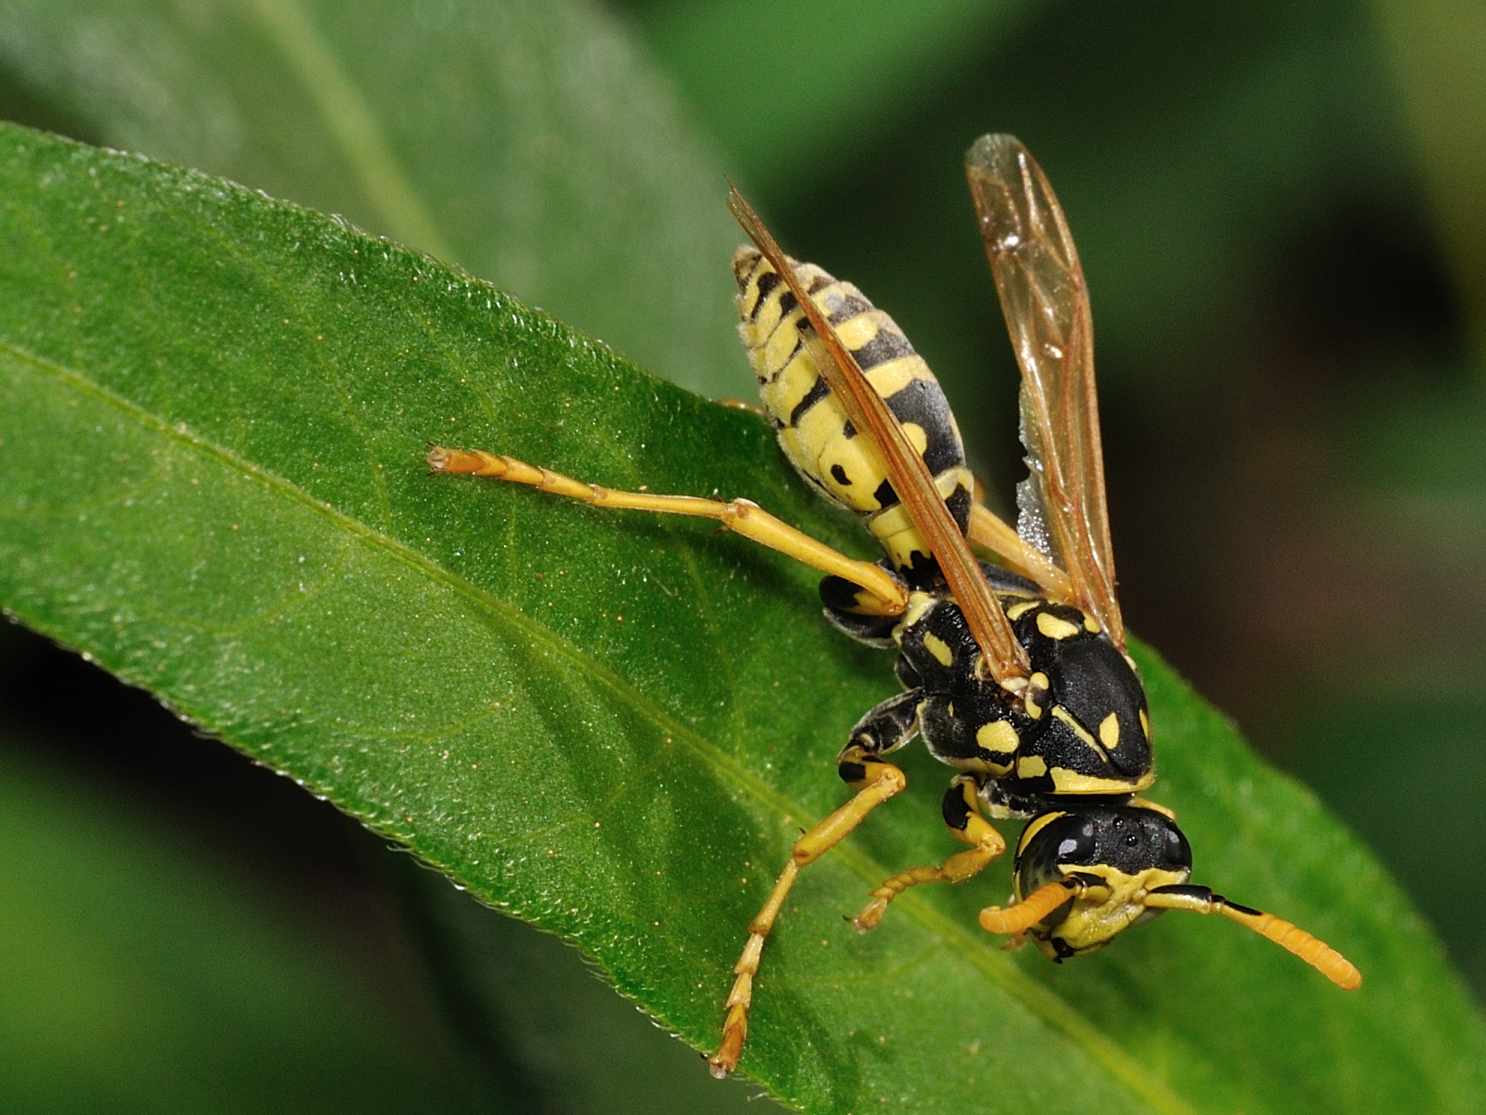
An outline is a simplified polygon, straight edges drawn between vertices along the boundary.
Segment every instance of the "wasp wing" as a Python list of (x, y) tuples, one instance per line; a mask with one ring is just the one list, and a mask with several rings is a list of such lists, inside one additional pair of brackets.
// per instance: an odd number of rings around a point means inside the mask
[(982, 652), (984, 665), (998, 682), (1027, 678), (1030, 669), (1024, 648), (1018, 642), (967, 543), (938, 492), (926, 465), (908, 440), (894, 415), (866, 378), (852, 353), (840, 340), (829, 320), (818, 308), (772, 235), (734, 186), (729, 191), (729, 207), (742, 228), (791, 289), (812, 330), (818, 350), (820, 371), (853, 422), (868, 434), (881, 453), (889, 479), (938, 564)]
[(976, 503), (971, 508), (968, 533), (969, 542), (991, 553), (1002, 566), (1036, 584), (1047, 598), (1060, 601), (1073, 601), (1074, 594), (1067, 574), (1045, 552), (1026, 540), (1014, 529), (982, 504)]
[(966, 156), (966, 172), (985, 248), (1021, 373), (1021, 433), (1030, 473), (1018, 490), (1018, 534), (1059, 560), (1069, 577), (1075, 601), (1101, 624), (1115, 644), (1124, 650), (1125, 634), (1115, 590), (1115, 571), (1108, 521), (1092, 349), (1092, 327), (1086, 282), (1064, 215), (1043, 172), (1019, 140), (1007, 135), (988, 135), (976, 141)]

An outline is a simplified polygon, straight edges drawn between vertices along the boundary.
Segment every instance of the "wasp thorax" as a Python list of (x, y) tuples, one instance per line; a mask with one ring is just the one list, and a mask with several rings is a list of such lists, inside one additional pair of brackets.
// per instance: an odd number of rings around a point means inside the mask
[(1147, 909), (1143, 900), (1153, 888), (1183, 884), (1191, 873), (1191, 845), (1171, 818), (1155, 810), (1141, 807), (1100, 805), (1045, 814), (1030, 822), (1019, 843), (1014, 879), (1018, 899), (1048, 883), (1073, 879), (1078, 885), (1070, 889), (1070, 899), (1030, 930), (1055, 960), (1101, 946), (1127, 927), (1156, 913)]

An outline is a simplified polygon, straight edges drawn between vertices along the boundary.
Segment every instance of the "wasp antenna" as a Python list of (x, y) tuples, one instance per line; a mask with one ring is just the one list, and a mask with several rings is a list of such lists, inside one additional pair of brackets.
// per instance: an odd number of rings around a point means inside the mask
[(1008, 907), (986, 907), (979, 915), (980, 926), (988, 932), (999, 934), (1019, 934), (1025, 932), (1072, 898), (1079, 885), (1076, 880), (1066, 879), (1047, 883), (1022, 900)]
[(1355, 990), (1363, 983), (1360, 971), (1340, 953), (1312, 934), (1279, 917), (1237, 904), (1205, 887), (1183, 885), (1153, 889), (1145, 898), (1144, 905), (1150, 909), (1173, 909), (1205, 914), (1217, 914), (1246, 927), (1306, 962), (1344, 990)]

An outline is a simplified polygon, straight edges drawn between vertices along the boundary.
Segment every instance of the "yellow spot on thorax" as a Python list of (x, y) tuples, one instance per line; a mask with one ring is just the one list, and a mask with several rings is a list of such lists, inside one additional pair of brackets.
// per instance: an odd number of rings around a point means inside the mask
[(1117, 747), (1119, 742), (1120, 729), (1117, 715), (1111, 711), (1101, 722), (1099, 726), (1099, 740), (1108, 749), (1113, 749)]
[(923, 617), (937, 602), (937, 597), (932, 594), (919, 591), (910, 593), (907, 610), (904, 615), (903, 623), (910, 626), (920, 621)]
[(1154, 771), (1150, 770), (1134, 781), (1122, 778), (1109, 778), (1084, 774), (1063, 768), (1053, 768), (1052, 775), (1056, 792), (1069, 795), (1108, 795), (1134, 793), (1149, 787), (1154, 781)]
[(1024, 708), (1028, 716), (1034, 719), (1040, 719), (1043, 710), (1038, 698), (1045, 696), (1051, 684), (1046, 674), (1039, 671), (1032, 674), (1025, 689), (1024, 700)]
[(923, 645), (942, 666), (948, 667), (953, 664), (954, 658), (952, 650), (942, 639), (931, 633), (925, 633), (923, 637)]
[(1038, 755), (1021, 756), (1017, 762), (1016, 767), (1018, 776), (1025, 778), (1039, 777), (1047, 773), (1047, 765), (1043, 757)]
[(1102, 749), (1088, 730), (1062, 705), (1054, 705), (1051, 710), (1052, 716), (1068, 727), (1078, 739), (1091, 749), (1099, 753), (1101, 757), (1107, 759)]
[(1010, 754), (1015, 752), (1019, 745), (1020, 739), (1013, 725), (1006, 721), (993, 721), (982, 725), (976, 730), (976, 743), (981, 749), (997, 754)]
[(1036, 624), (1039, 632), (1046, 637), (1056, 640), (1068, 638), (1079, 633), (1079, 627), (1044, 610), (1037, 615)]

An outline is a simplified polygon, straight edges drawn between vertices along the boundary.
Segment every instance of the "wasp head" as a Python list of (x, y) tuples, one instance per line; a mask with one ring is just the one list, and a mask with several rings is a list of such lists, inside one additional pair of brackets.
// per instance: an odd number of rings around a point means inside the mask
[(1022, 901), (1052, 882), (1062, 884), (1061, 891), (1046, 892), (1062, 899), (1046, 915), (1025, 929), (1055, 961), (1102, 946), (1127, 927), (1152, 918), (1157, 911), (1147, 907), (1146, 898), (1157, 888), (1183, 885), (1191, 874), (1191, 846), (1170, 816), (1151, 808), (1126, 804), (1083, 807), (1041, 814), (1028, 825), (1019, 843), (1014, 874), (1016, 897)]
[(1046, 812), (1033, 819), (1019, 841), (1014, 876), (1016, 903), (1004, 909), (991, 907), (980, 912), (981, 926), (992, 933), (1030, 934), (1047, 956), (1056, 961), (1101, 947), (1125, 929), (1168, 909), (1220, 916), (1241, 925), (1311, 965), (1343, 989), (1357, 989), (1363, 980), (1357, 968), (1323, 941), (1282, 918), (1236, 903), (1204, 886), (1188, 884), (1192, 863), (1190, 846), (1171, 815), (1157, 807), (1126, 800), (1117, 804), (1093, 803)]

